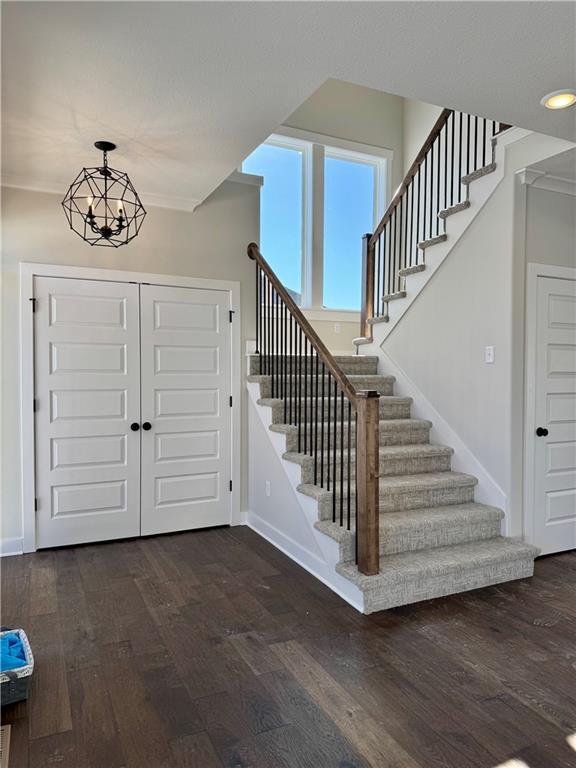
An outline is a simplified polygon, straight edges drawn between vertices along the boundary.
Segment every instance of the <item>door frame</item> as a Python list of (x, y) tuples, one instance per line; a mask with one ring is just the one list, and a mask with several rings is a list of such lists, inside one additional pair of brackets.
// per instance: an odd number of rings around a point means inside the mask
[(535, 544), (535, 510), (534, 487), (535, 481), (533, 473), (535, 457), (534, 435), (536, 427), (536, 374), (537, 368), (536, 349), (538, 328), (537, 323), (537, 303), (538, 281), (539, 277), (554, 278), (576, 281), (576, 267), (557, 266), (539, 263), (528, 263), (526, 281), (526, 308), (525, 391), (524, 426), (524, 460), (523, 464), (524, 486), (524, 511), (523, 520), (524, 538), (528, 543)]
[(234, 451), (233, 446), (241, 441), (241, 325), (240, 282), (234, 281), (109, 269), (22, 262), (19, 269), (20, 332), (19, 336), (20, 380), (21, 494), (23, 542), (23, 552), (28, 553), (36, 551), (36, 522), (35, 501), (36, 497), (35, 466), (36, 461), (34, 403), (35, 394), (33, 294), (35, 277), (67, 278), (122, 283), (148, 283), (152, 285), (224, 291), (228, 291), (233, 321), (231, 325), (231, 383), (233, 402), (239, 406), (231, 408), (231, 472), (232, 476), (231, 507), (231, 525), (239, 525), (243, 522), (240, 509), (241, 491), (241, 451)]

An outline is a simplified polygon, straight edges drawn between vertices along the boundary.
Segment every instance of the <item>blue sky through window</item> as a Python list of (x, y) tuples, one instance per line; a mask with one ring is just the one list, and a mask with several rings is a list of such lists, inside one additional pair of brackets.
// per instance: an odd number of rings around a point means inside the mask
[(242, 171), (263, 176), (265, 181), (261, 196), (261, 220), (260, 249), (263, 255), (284, 285), (293, 291), (301, 294), (302, 268), (302, 235), (303, 153), (295, 149), (263, 144), (254, 151), (242, 164)]
[(362, 235), (373, 228), (375, 169), (373, 165), (327, 156), (325, 160), (324, 179), (324, 281), (323, 306), (333, 309), (360, 309), (361, 290)]

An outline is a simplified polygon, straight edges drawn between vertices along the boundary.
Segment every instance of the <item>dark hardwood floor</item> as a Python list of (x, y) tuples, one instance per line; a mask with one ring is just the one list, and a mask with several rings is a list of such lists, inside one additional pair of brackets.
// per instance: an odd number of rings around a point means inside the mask
[(535, 578), (364, 617), (246, 527), (214, 530), (43, 552), (2, 560), (2, 623), (27, 629), (37, 664), (28, 702), (3, 709), (3, 720), (12, 724), (11, 768), (455, 768), (492, 768), (514, 757), (530, 768), (576, 767), (576, 754), (565, 738), (576, 731), (576, 552), (537, 560)]

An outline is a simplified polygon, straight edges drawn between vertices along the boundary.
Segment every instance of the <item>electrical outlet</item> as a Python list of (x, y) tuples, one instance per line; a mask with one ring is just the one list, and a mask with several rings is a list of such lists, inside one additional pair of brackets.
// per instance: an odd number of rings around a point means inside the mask
[(486, 365), (487, 364), (493, 364), (495, 360), (495, 350), (494, 346), (486, 346), (485, 349), (485, 353), (484, 357)]
[(336, 334), (340, 334), (341, 332), (341, 324), (337, 322), (337, 323), (334, 324), (334, 333)]
[(266, 497), (270, 497), (271, 495), (271, 485), (270, 481), (266, 480), (265, 483), (265, 493)]

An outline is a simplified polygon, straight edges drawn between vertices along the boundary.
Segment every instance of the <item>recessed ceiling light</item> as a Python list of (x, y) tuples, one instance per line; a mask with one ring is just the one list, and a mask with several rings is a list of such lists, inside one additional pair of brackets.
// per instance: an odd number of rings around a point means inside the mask
[(566, 108), (576, 104), (576, 91), (569, 89), (561, 89), (548, 94), (541, 99), (541, 104), (545, 107), (553, 110)]

